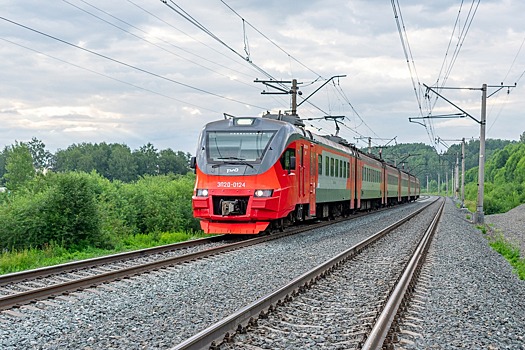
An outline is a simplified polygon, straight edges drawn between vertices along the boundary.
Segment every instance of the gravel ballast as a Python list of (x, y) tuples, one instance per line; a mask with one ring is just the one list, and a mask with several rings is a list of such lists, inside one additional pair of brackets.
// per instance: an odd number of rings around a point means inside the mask
[(432, 207), (367, 247), (351, 259), (347, 260), (328, 274), (290, 300), (279, 306), (265, 318), (259, 320), (256, 327), (249, 328), (245, 334), (237, 334), (232, 343), (222, 344), (220, 350), (249, 349), (285, 349), (289, 350), (302, 349), (360, 349), (381, 310), (412, 254), (437, 212), (439, 204), (435, 203)]
[[(358, 242), (366, 236), (399, 219), (422, 204), (411, 204), (325, 228), (187, 264), (111, 284), (52, 301), (52, 305), (40, 302), (33, 307), (15, 310), (19, 315), (0, 313), (0, 349), (168, 349), (215, 322)], [(445, 215), (441, 222), (430, 253), (431, 268), (426, 272), (428, 303), (418, 311), (423, 322), (415, 331), (422, 336), (405, 337), (408, 342), (402, 346), (413, 349), (430, 348), (440, 349), (459, 348), (461, 343), (465, 348), (524, 349), (525, 281), (519, 281), (506, 261), (489, 247), (483, 234), (466, 221), (464, 212), (457, 210), (451, 203), (447, 203)]]
[[(247, 304), (261, 297), (381, 229), (420, 207), (424, 203), (413, 203), (338, 224), (266, 243), (161, 271), (114, 283), (77, 294), (64, 300), (53, 300), (54, 305), (46, 306), (42, 309), (26, 308), (17, 311), (21, 316), (12, 316), (6, 313), (0, 314), (0, 349), (165, 349), (175, 345)], [(45, 303), (38, 303), (39, 308)]]

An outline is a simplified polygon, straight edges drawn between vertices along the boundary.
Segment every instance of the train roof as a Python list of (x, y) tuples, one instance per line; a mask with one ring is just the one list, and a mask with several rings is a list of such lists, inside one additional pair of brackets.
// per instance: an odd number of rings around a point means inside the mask
[(285, 131), (283, 138), (287, 138), (292, 134), (298, 134), (303, 137), (332, 148), (351, 155), (355, 157), (383, 163), (388, 167), (395, 168), (406, 174), (410, 175), (410, 173), (391, 164), (386, 163), (386, 161), (374, 155), (365, 153), (350, 144), (340, 137), (331, 135), (321, 136), (304, 129), (304, 124), (300, 118), (296, 115), (276, 114), (267, 113), (260, 117), (234, 117), (211, 122), (204, 127), (206, 130), (225, 131), (231, 131), (231, 127), (238, 127), (249, 126), (255, 130), (265, 131), (271, 129), (279, 129)]
[(282, 128), (287, 129), (287, 133), (296, 133), (305, 136), (305, 130), (287, 121), (257, 117), (232, 117), (234, 118), (223, 119), (207, 123), (204, 129), (218, 131), (231, 131), (233, 127), (238, 127), (240, 128), (249, 126), (251, 130), (261, 131), (265, 131), (273, 129), (280, 129)]

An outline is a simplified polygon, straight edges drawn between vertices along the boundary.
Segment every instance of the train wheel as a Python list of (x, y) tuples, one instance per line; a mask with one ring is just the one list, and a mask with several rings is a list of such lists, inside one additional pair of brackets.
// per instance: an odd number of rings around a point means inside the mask
[(279, 219), (277, 223), (279, 232), (283, 232), (284, 230), (285, 225), (284, 220), (282, 217), (281, 219)]
[(292, 211), (288, 216), (288, 220), (290, 223), (290, 225), (294, 225), (296, 221), (296, 216), (295, 211)]

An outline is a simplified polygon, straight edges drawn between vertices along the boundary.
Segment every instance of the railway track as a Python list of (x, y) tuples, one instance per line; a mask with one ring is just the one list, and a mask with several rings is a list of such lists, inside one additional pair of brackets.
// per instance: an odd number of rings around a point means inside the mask
[(113, 281), (128, 278), (136, 275), (219, 254), (310, 230), (366, 215), (366, 213), (361, 213), (350, 217), (315, 223), (306, 226), (291, 227), (283, 232), (248, 239), (237, 236), (216, 236), (169, 245), (113, 255), (53, 266), (10, 274), (0, 275), (0, 311), (24, 305), (41, 300), (67, 294)]
[(177, 264), (177, 259), (198, 255), (198, 252), (231, 244), (232, 238), (221, 236), (214, 236), (205, 238), (118, 254), (73, 262), (31, 270), (8, 274), (0, 275), (0, 310), (4, 310), (31, 302), (79, 290), (117, 279), (123, 278), (146, 271), (156, 269), (171, 261)]
[[(430, 226), (435, 226), (439, 219), (444, 201), (438, 210), (434, 202), (384, 229), (333, 258), (295, 279), (286, 285), (232, 314), (176, 346), (173, 350), (188, 349), (233, 349), (241, 347), (248, 348), (296, 348), (313, 347), (342, 348), (360, 348), (366, 345), (368, 350), (382, 347), (404, 294), (397, 290), (406, 291), (409, 278), (402, 273), (409, 266), (408, 276), (414, 276), (417, 264), (412, 262), (411, 255), (423, 256), (424, 248), (418, 248), (421, 242), (430, 243)], [(427, 232), (428, 235), (402, 234), (409, 231), (405, 224), (427, 208), (438, 213), (430, 218), (426, 218), (425, 228), (418, 228), (416, 232)], [(399, 281), (403, 283), (401, 287), (396, 287)], [(391, 295), (395, 301), (389, 301)], [(396, 252), (389, 255), (385, 252)], [(390, 335), (389, 339), (396, 338)]]

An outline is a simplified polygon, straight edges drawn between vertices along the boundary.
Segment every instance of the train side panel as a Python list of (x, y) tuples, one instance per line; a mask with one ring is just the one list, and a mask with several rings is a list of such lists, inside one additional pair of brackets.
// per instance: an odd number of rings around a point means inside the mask
[(396, 204), (400, 202), (400, 174), (398, 169), (393, 167), (389, 165), (385, 165), (386, 179), (386, 202), (388, 205), (392, 205)]
[(364, 155), (361, 155), (358, 160), (357, 174), (360, 174), (361, 182), (358, 186), (360, 189), (360, 209), (367, 209), (378, 208), (384, 204), (382, 188), (383, 188), (382, 181), (382, 171), (383, 167), (381, 162), (377, 160)]
[(406, 172), (400, 171), (401, 188), (400, 190), (401, 202), (408, 202), (409, 198), (409, 176)]
[(324, 203), (333, 201), (348, 200), (352, 199), (352, 192), (349, 184), (349, 170), (352, 165), (351, 159), (347, 156), (341, 155), (329, 150), (323, 149), (318, 156), (318, 165), (319, 180), (317, 184), (317, 190), (316, 203)]

